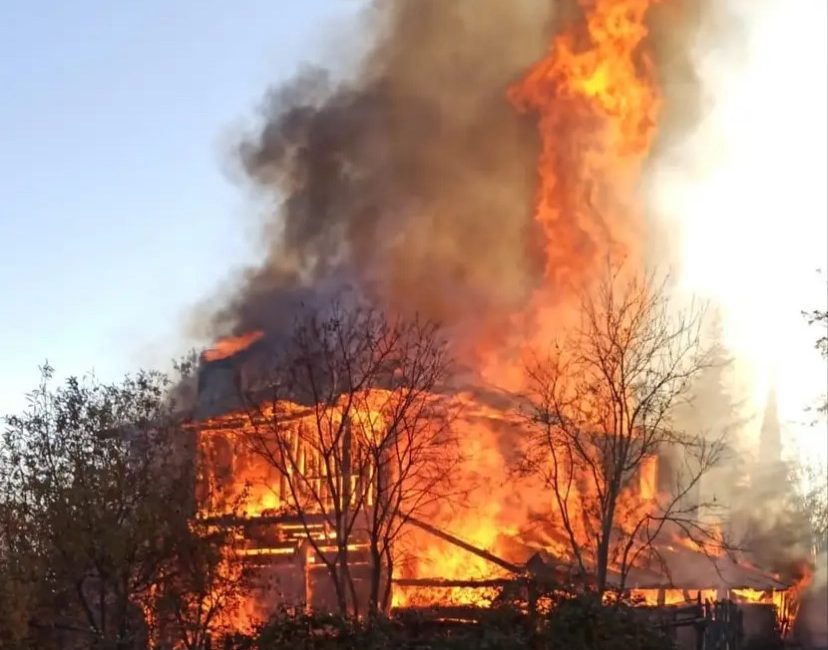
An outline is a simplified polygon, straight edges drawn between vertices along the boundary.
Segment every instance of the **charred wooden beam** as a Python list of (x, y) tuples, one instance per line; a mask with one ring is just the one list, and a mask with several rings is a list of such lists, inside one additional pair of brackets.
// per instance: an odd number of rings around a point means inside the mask
[[(274, 514), (270, 515), (242, 516), (240, 515), (222, 515), (202, 518), (195, 521), (196, 524), (233, 526), (244, 527), (274, 524), (278, 525), (302, 527), (302, 520), (298, 515), (290, 514)], [(324, 524), (326, 520), (323, 514), (306, 514), (305, 521), (309, 528), (315, 528)]]
[(396, 579), (392, 579), (393, 584), (404, 587), (445, 588), (478, 588), (501, 587), (507, 585), (520, 583), (519, 580), (508, 578), (474, 580), (470, 579), (464, 580), (453, 580), (429, 578), (400, 578)]
[(449, 543), (469, 552), (506, 570), (516, 574), (520, 574), (524, 572), (524, 568), (502, 559), (487, 551), (483, 550), (435, 527), (412, 517), (408, 521), (413, 525)]
[(432, 621), (436, 623), (452, 623), (475, 622), (489, 615), (491, 610), (487, 607), (483, 607), (474, 605), (458, 605), (454, 606), (406, 606), (393, 608), (393, 613), (400, 614), (414, 614), (421, 621)]

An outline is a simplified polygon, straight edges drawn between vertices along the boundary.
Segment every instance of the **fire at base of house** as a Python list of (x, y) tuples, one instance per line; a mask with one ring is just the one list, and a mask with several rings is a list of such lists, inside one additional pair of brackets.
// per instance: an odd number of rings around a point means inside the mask
[[(562, 585), (570, 587), (590, 581), (575, 570), (560, 531), (545, 516), (538, 486), (510, 479), (504, 469), (512, 452), (508, 444), (522, 423), (506, 394), (466, 391), (451, 396), (465, 407), (451, 426), (466, 439), (477, 440), (464, 464), (455, 469), (467, 487), (465, 507), (448, 511), (434, 510), (434, 518), (426, 522), (411, 518), (405, 525), (416, 549), (401, 553), (392, 582), (394, 608), (456, 616), (510, 593), (528, 594)], [(202, 486), (209, 484), (200, 501), (200, 519), (203, 524), (231, 527), (238, 532), (238, 560), (254, 569), (255, 582), (237, 622), (241, 628), (268, 617), (281, 604), (300, 604), (319, 610), (336, 610), (337, 600), (328, 571), (338, 551), (325, 509), (334, 505), (325, 499), (325, 468), (311, 448), (302, 447), (301, 423), (312, 411), (293, 403), (288, 410), (297, 428), (290, 445), (296, 458), (295, 471), (305, 472), (305, 480), (319, 483), (315, 493), (322, 498), (317, 508), (297, 513), (286, 477), (262, 459), (245, 439), (253, 416), (229, 396), (230, 377), (238, 378), (243, 357), (204, 363), (201, 374), (198, 431)], [(644, 564), (632, 567), (625, 576), (610, 571), (609, 587), (623, 586), (628, 595), (646, 606), (671, 608), (728, 600), (744, 608), (744, 629), (747, 636), (762, 634), (769, 625), (788, 630), (795, 616), (797, 603), (795, 586), (756, 569), (744, 555), (724, 554), (716, 557), (679, 536), (658, 545), (660, 565)], [(660, 456), (647, 460), (629, 490), (629, 499), (645, 502), (660, 491), (674, 461), (668, 449)], [(348, 560), (357, 599), (367, 602), (370, 570), (369, 538), (357, 528), (349, 539)], [(351, 476), (355, 486), (361, 477)]]

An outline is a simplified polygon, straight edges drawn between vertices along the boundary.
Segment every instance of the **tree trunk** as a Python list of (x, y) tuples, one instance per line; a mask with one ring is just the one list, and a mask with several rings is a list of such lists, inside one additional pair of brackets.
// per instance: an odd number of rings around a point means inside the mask
[(340, 515), (337, 527), (337, 562), (343, 585), (343, 594), (346, 606), (342, 613), (344, 615), (348, 614), (347, 600), (350, 595), (354, 609), (354, 614), (357, 614), (354, 590), (349, 570), (348, 547), (348, 526), (350, 522), (350, 516), (352, 496), (351, 491), (351, 462), (352, 432), (349, 420), (344, 425), (342, 444), (342, 459), (340, 497)]
[(382, 556), (379, 543), (383, 528), (383, 522), (379, 521), (380, 512), (388, 512), (386, 482), (383, 470), (381, 455), (374, 458), (375, 482), (373, 488), (375, 492), (371, 513), (370, 550), (371, 559), (370, 592), (370, 601), (369, 608), (372, 615), (378, 613), (382, 607), (381, 596)]
[[(382, 597), (381, 608), (385, 613), (389, 613), (392, 603), (392, 583), (394, 566), (393, 561), (393, 554), (390, 542), (387, 541), (385, 548), (385, 580)], [(380, 569), (380, 579), (382, 576), (382, 572)]]
[(376, 536), (372, 535), (370, 542), (371, 570), (370, 577), (369, 613), (372, 617), (379, 613), (380, 603), (381, 556)]
[(330, 565), (329, 560), (325, 560), (328, 564), (328, 573), (334, 588), (337, 605), (340, 614), (344, 616), (348, 613), (346, 593), (345, 592), (341, 577), (338, 570), (338, 562)]
[(596, 566), (596, 574), (598, 596), (602, 597), (607, 588), (608, 576), (608, 562), (609, 550), (614, 519), (614, 514), (617, 498), (617, 491), (612, 487), (608, 498), (608, 505), (602, 520), (600, 541), (597, 549)]

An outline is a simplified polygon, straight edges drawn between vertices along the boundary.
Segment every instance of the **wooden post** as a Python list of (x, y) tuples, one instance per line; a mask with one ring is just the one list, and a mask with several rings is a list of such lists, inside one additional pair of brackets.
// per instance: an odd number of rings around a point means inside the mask
[(298, 560), (301, 572), (303, 577), (302, 594), (303, 605), (306, 612), (308, 612), (312, 609), (311, 602), (313, 597), (310, 573), (310, 554), (313, 553), (308, 540), (303, 540), (299, 546), (298, 551)]

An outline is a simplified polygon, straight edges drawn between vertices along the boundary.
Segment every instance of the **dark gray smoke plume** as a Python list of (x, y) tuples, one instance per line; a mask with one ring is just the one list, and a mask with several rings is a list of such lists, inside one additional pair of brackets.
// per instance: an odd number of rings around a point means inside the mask
[(493, 314), (503, 314), (520, 305), (536, 282), (541, 268), (533, 251), (532, 222), (538, 142), (535, 120), (518, 114), (509, 103), (504, 92), (549, 46), (556, 2), (513, 0), (481, 4), (478, 0), (401, 0), (377, 3), (372, 9), (376, 24), (375, 43), (353, 83), (336, 83), (322, 70), (305, 70), (290, 82), (267, 93), (260, 131), (240, 144), (239, 153), (246, 176), (272, 200), (272, 210), (263, 231), (269, 247), (262, 265), (248, 271), (230, 302), (218, 312), (213, 325), (217, 335), (262, 328), (275, 335), (289, 323), (297, 305), (326, 300), (344, 286), (392, 311), (414, 312), (455, 327), (469, 320), (491, 323)]
[[(229, 302), (215, 312), (210, 333), (219, 336), (261, 328), (276, 336), (290, 324), (298, 305), (326, 303), (347, 285), (355, 296), (366, 298), (391, 311), (415, 312), (476, 337), (502, 337), (507, 316), (523, 305), (539, 280), (542, 267), (532, 215), (537, 179), (538, 132), (534, 117), (519, 114), (506, 99), (506, 88), (546, 53), (558, 25), (578, 17), (573, 0), (397, 0), (375, 2), (368, 13), (372, 44), (353, 81), (336, 82), (323, 70), (305, 69), (291, 81), (266, 93), (259, 130), (240, 143), (239, 158), (245, 177), (273, 204), (261, 234), (268, 247), (263, 263), (248, 270)], [(688, 1), (653, 6), (649, 42), (666, 100), (658, 147), (689, 129), (700, 113), (699, 87), (690, 53), (706, 2)], [(650, 250), (666, 250), (655, 241)]]

